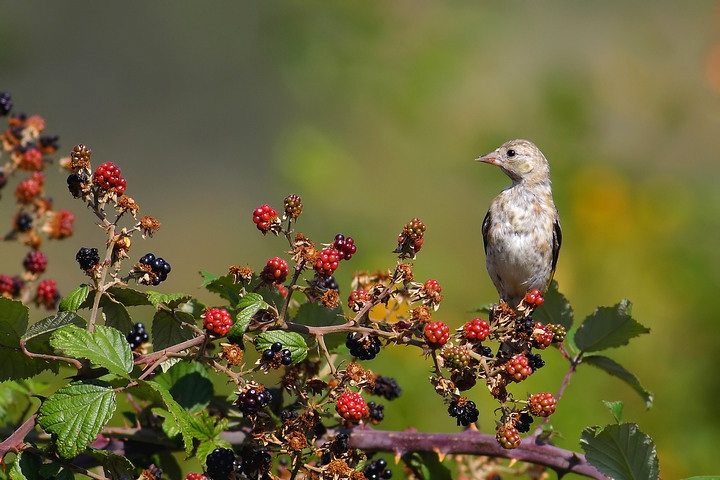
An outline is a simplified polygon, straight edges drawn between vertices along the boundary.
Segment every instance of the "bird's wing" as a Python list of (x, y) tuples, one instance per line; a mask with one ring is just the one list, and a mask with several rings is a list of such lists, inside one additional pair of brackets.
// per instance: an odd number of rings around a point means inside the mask
[(552, 267), (550, 279), (553, 278), (557, 263), (560, 249), (562, 241), (562, 231), (559, 219), (559, 215), (556, 214), (555, 222), (554, 220), (553, 225), (553, 233), (552, 256)]
[(491, 220), (490, 215), (490, 211), (489, 209), (483, 221), (482, 226), (482, 233), (484, 246), (485, 254), (487, 254), (487, 247), (488, 241), (487, 242), (488, 235), (488, 231), (490, 226)]

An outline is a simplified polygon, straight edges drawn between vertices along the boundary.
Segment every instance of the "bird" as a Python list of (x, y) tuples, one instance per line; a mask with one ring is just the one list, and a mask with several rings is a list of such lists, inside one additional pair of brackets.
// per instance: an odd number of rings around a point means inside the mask
[(558, 211), (553, 200), (549, 164), (546, 158), (536, 145), (526, 139), (510, 140), (492, 152), (478, 157), (476, 161), (499, 167), (512, 181), (511, 185), (503, 190), (492, 201), (482, 224), (482, 233), (488, 273), (502, 301), (516, 310), (528, 292), (538, 289), (541, 294), (545, 293), (554, 275), (562, 240), (562, 232)]

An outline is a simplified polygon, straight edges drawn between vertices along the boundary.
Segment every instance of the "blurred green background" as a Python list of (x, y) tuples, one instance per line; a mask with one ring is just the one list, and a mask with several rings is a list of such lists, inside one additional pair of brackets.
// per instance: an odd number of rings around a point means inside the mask
[[(12, 93), (17, 111), (43, 114), (66, 155), (77, 142), (91, 147), (95, 164), (111, 160), (120, 166), (141, 212), (159, 217), (164, 226), (152, 240), (136, 241), (135, 256), (151, 251), (165, 257), (174, 268), (162, 291), (184, 291), (212, 301), (198, 286), (200, 268), (223, 274), (231, 263), (258, 267), (287, 248), (283, 240), (261, 235), (251, 222), (251, 211), (264, 202), (280, 208), (287, 193), (301, 194), (305, 209), (298, 228), (317, 242), (329, 242), (338, 231), (354, 237), (360, 251), (337, 275), (346, 296), (351, 271), (391, 267), (397, 234), (408, 219), (419, 215), (427, 225), (426, 243), (415, 264), (417, 279), (439, 279), (446, 298), (436, 317), (455, 327), (472, 318), (471, 308), (497, 299), (484, 267), (479, 226), (490, 200), (510, 182), (500, 171), (472, 161), (507, 140), (520, 137), (534, 141), (550, 159), (556, 200), (564, 226), (564, 242), (556, 277), (580, 320), (597, 306), (631, 299), (635, 317), (653, 331), (610, 355), (635, 373), (657, 398), (649, 412), (630, 388), (590, 367), (582, 367), (560, 403), (552, 424), (564, 434), (559, 445), (577, 450), (582, 427), (613, 421), (600, 400), (625, 400), (627, 420), (636, 421), (657, 443), (662, 477), (667, 479), (720, 472), (717, 448), (720, 430), (716, 296), (720, 287), (720, 203), (718, 143), (720, 128), (720, 5), (717, 1), (671, 2), (307, 2), (42, 2), (33, 0), (0, 5), (0, 89)], [(400, 377), (405, 396), (386, 405), (386, 428), (457, 431), (449, 416), (427, 414), (445, 407), (426, 381), (430, 365), (412, 349), (394, 348), (368, 364), (374, 371)], [(103, 240), (90, 215), (66, 193), (63, 175), (47, 174), (57, 206), (75, 210), (77, 236), (49, 247), (49, 273), (66, 293), (85, 278), (73, 260), (79, 246), (102, 246)], [(546, 355), (548, 366), (514, 391), (557, 390), (565, 368), (555, 351)], [(4, 243), (0, 263), (3, 273), (19, 273), (23, 247)], [(481, 406), (481, 429), (494, 429), (493, 403), (479, 387), (471, 395)], [(7, 191), (0, 212), (9, 229), (14, 202)]]

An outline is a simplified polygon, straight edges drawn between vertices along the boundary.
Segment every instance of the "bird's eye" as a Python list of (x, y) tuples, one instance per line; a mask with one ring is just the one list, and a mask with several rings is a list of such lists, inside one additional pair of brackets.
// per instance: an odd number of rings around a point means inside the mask
[(510, 149), (507, 151), (507, 155), (510, 157), (514, 157), (516, 155), (516, 151), (514, 149)]

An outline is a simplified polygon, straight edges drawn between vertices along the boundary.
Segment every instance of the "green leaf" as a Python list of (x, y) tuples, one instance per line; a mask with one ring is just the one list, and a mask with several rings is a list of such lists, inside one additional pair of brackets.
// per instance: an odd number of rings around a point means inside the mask
[(204, 409), (212, 397), (213, 393), (213, 385), (206, 368), (200, 362), (181, 362), (174, 365), (166, 372), (156, 375), (155, 381), (167, 389), (175, 400), (183, 407), (192, 412), (196, 412)]
[(113, 299), (127, 307), (136, 306), (151, 305), (151, 303), (148, 299), (146, 293), (132, 288), (115, 286), (108, 289), (106, 293), (110, 295)]
[(133, 326), (132, 320), (125, 306), (121, 303), (106, 295), (101, 298), (100, 304), (105, 320), (105, 326), (114, 328), (120, 331), (126, 333), (132, 330)]
[(26, 451), (24, 451), (19, 453), (14, 464), (9, 473), (9, 478), (12, 480), (43, 480), (39, 473), (42, 466), (42, 459), (38, 456)]
[(626, 345), (630, 339), (651, 331), (633, 319), (630, 314), (631, 306), (630, 301), (624, 300), (612, 307), (600, 307), (591, 315), (586, 318), (575, 333), (574, 340), (578, 348), (584, 352), (592, 352)]
[(653, 394), (642, 386), (636, 377), (622, 366), (613, 360), (605, 356), (597, 355), (583, 356), (583, 362), (601, 369), (610, 374), (617, 377), (622, 380), (637, 392), (642, 397), (647, 409), (651, 408), (654, 398)]
[(206, 288), (209, 291), (217, 294), (228, 301), (233, 306), (237, 305), (241, 297), (240, 292), (242, 289), (242, 285), (234, 282), (233, 276), (229, 274), (221, 277), (201, 271), (203, 278), (202, 286)]
[(59, 366), (57, 362), (46, 362), (31, 358), (23, 354), (19, 349), (13, 350), (2, 349), (2, 361), (0, 361), (0, 382), (8, 380), (17, 380), (30, 378), (48, 369), (57, 373)]
[(306, 358), (308, 348), (304, 339), (300, 334), (293, 332), (289, 332), (281, 330), (273, 330), (260, 333), (255, 339), (255, 347), (260, 353), (269, 348), (273, 343), (280, 342), (284, 348), (289, 349), (291, 353), (292, 363), (300, 362)]
[(22, 302), (13, 300), (0, 296), (0, 345), (11, 347), (19, 347), (19, 343), (20, 339), (25, 332), (27, 328), (29, 316), (29, 310)]
[(74, 325), (83, 329), (86, 325), (86, 321), (75, 313), (71, 312), (58, 312), (60, 313), (45, 318), (30, 326), (22, 337), (23, 341), (26, 341), (44, 334), (50, 333), (66, 325)]
[(150, 410), (153, 414), (161, 417), (164, 419), (161, 423), (161, 427), (163, 432), (169, 439), (173, 439), (181, 434), (181, 431), (174, 418), (167, 410), (159, 407), (155, 407)]
[(164, 304), (170, 309), (175, 309), (181, 304), (191, 299), (191, 296), (183, 293), (174, 293), (166, 294), (148, 290), (147, 295), (148, 299), (156, 309), (162, 304)]
[(214, 440), (210, 440), (206, 441), (200, 443), (197, 449), (196, 455), (198, 459), (200, 459), (202, 464), (206, 466), (206, 458), (214, 449), (219, 448), (232, 448), (232, 446), (229, 442), (219, 439)]
[(681, 480), (718, 480), (720, 479), (720, 475), (704, 475), (702, 476), (698, 476), (688, 477)]
[(580, 442), (588, 461), (606, 476), (617, 479), (637, 480), (654, 479), (659, 478), (659, 465), (655, 445), (651, 438), (639, 430), (636, 424), (626, 423), (610, 425), (602, 429), (598, 427), (589, 427), (584, 430)]
[(189, 414), (175, 401), (170, 393), (165, 387), (158, 383), (153, 381), (145, 381), (144, 383), (159, 393), (168, 411), (169, 411), (180, 430), (182, 437), (186, 454), (190, 455), (193, 445), (193, 421)]
[(106, 450), (96, 449), (91, 447), (84, 453), (95, 459), (103, 468), (103, 472), (108, 478), (115, 479), (130, 479), (135, 478), (134, 466), (127, 458), (121, 455), (110, 453)]
[(262, 308), (267, 308), (268, 306), (260, 295), (256, 293), (248, 293), (239, 300), (237, 307), (242, 309), (236, 316), (235, 321), (227, 334), (228, 340), (232, 343), (242, 345), (242, 337), (251, 321), (253, 316)]
[(608, 407), (616, 422), (620, 424), (622, 417), (622, 413), (624, 405), (623, 401), (607, 401), (603, 400), (603, 404)]
[(58, 452), (63, 458), (73, 458), (85, 449), (96, 437), (98, 433), (109, 421), (116, 407), (115, 393), (109, 383), (94, 380), (83, 382), (74, 382), (60, 389), (44, 401), (40, 408), (36, 423), (47, 432), (53, 434)]
[(450, 470), (444, 465), (440, 461), (437, 454), (433, 452), (415, 452), (406, 454), (401, 457), (407, 468), (414, 473), (416, 478), (424, 480), (451, 480), (452, 476)]
[[(182, 327), (173, 317), (170, 313), (164, 310), (158, 310), (153, 317), (152, 330), (153, 345), (155, 352), (183, 342), (189, 340), (195, 336), (195, 332), (187, 327)], [(190, 324), (194, 324), (196, 320), (190, 315), (183, 312), (174, 312), (177, 318)]]
[(564, 295), (559, 292), (557, 282), (553, 280), (544, 296), (544, 302), (533, 314), (533, 319), (544, 324), (558, 324), (563, 326), (566, 330), (570, 330), (573, 323), (574, 313), (570, 304)]
[(109, 372), (122, 376), (127, 376), (133, 369), (133, 358), (130, 347), (122, 333), (114, 328), (98, 325), (92, 333), (71, 325), (67, 325), (53, 332), (50, 342), (53, 347), (64, 351), (65, 355), (75, 358), (85, 358), (95, 365), (107, 368)]
[(62, 312), (76, 312), (88, 297), (91, 290), (90, 285), (85, 284), (81, 284), (72, 291), (66, 297), (62, 299), (59, 305), (59, 310)]
[(321, 326), (338, 325), (344, 323), (345, 321), (341, 307), (330, 309), (324, 307), (318, 303), (312, 302), (301, 304), (294, 319), (295, 323), (312, 326)]

